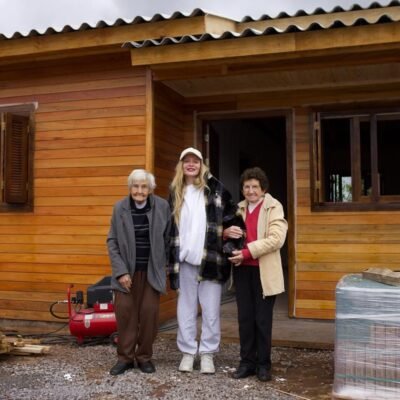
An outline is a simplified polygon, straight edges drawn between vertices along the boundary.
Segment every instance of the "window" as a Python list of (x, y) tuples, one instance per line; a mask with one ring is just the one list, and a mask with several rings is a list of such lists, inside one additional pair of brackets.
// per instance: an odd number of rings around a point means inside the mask
[(314, 117), (313, 148), (313, 209), (366, 209), (370, 210), (381, 209), (400, 208), (400, 178), (398, 174), (400, 167), (400, 110), (386, 110), (377, 112), (362, 111), (349, 113), (316, 113)]
[(26, 110), (26, 107), (17, 108), (13, 106), (12, 111), (0, 108), (1, 125), (0, 146), (0, 179), (1, 183), (0, 206), (0, 211), (27, 211), (32, 210), (33, 202), (33, 187), (32, 183), (33, 179), (33, 159), (30, 116), (30, 112)]

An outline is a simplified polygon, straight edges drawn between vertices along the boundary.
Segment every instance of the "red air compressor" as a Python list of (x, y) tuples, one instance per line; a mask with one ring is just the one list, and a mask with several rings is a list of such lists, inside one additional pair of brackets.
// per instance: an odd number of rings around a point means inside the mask
[(76, 291), (76, 297), (72, 298), (71, 295), (72, 284), (67, 291), (67, 299), (69, 319), (69, 328), (71, 335), (76, 336), (78, 344), (83, 344), (84, 338), (103, 337), (110, 337), (111, 341), (115, 344), (118, 337), (116, 320), (114, 311), (114, 307), (110, 282), (111, 277), (106, 277), (94, 285), (88, 288), (87, 297), (87, 308), (78, 308), (72, 305), (83, 305), (83, 291)]

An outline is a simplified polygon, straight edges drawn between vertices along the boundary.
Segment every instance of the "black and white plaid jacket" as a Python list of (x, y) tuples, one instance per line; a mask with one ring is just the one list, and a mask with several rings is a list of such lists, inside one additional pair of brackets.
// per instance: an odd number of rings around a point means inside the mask
[[(230, 264), (222, 253), (223, 237), (223, 230), (233, 224), (237, 207), (234, 203), (230, 194), (225, 188), (222, 183), (210, 174), (207, 181), (207, 185), (204, 191), (207, 223), (206, 226), (206, 236), (204, 246), (203, 256), (199, 271), (199, 280), (210, 280), (223, 283), (229, 278), (230, 270)], [(178, 227), (173, 220), (171, 231), (169, 261), (168, 270), (171, 288), (175, 290), (179, 288), (179, 234)], [(171, 192), (169, 201), (172, 211), (173, 207), (173, 197)]]

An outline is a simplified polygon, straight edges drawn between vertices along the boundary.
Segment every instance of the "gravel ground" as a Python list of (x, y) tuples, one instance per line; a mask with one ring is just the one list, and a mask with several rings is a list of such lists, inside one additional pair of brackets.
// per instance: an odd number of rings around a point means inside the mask
[(306, 350), (287, 348), (273, 348), (273, 381), (265, 383), (259, 382), (255, 376), (242, 380), (234, 380), (230, 376), (238, 362), (239, 346), (235, 343), (223, 343), (220, 352), (215, 358), (217, 371), (215, 375), (200, 375), (198, 361), (195, 365), (195, 371), (189, 375), (177, 372), (180, 356), (173, 337), (160, 336), (155, 343), (154, 354), (154, 361), (157, 371), (153, 374), (143, 374), (137, 369), (127, 371), (125, 374), (115, 377), (109, 375), (109, 370), (116, 360), (116, 349), (111, 345), (79, 346), (74, 343), (56, 344), (50, 345), (50, 353), (37, 356), (16, 356), (4, 355), (0, 357), (0, 400), (12, 400), (38, 399), (42, 400), (75, 399), (117, 400), (130, 399), (230, 399), (266, 399), (270, 400), (317, 399), (329, 399), (332, 388), (333, 364), (333, 356), (331, 351)]

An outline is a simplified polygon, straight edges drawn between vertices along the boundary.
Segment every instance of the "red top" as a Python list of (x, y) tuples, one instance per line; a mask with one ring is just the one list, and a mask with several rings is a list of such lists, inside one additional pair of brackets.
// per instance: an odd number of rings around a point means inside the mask
[(247, 208), (246, 213), (245, 223), (246, 227), (246, 232), (245, 247), (242, 252), (244, 258), (243, 265), (259, 266), (258, 259), (253, 259), (249, 250), (248, 249), (247, 244), (257, 240), (257, 228), (259, 215), (262, 203), (262, 200), (250, 214)]

